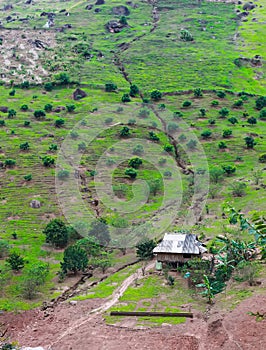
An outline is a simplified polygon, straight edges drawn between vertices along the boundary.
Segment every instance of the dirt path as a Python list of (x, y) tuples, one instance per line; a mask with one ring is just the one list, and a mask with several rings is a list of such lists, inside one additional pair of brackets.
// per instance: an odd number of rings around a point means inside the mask
[[(94, 318), (98, 315), (103, 313), (109, 309), (118, 302), (119, 298), (124, 294), (127, 289), (136, 279), (140, 279), (144, 277), (142, 272), (142, 268), (139, 268), (135, 273), (131, 275), (123, 281), (121, 285), (115, 290), (111, 297), (111, 299), (107, 300), (104, 304), (97, 308), (93, 309), (89, 312), (87, 317), (83, 317), (76, 322), (68, 328), (54, 341), (46, 346), (47, 350), (52, 350), (53, 346), (57, 344), (65, 337), (74, 332), (74, 331), (87, 323), (91, 322), (93, 318)], [(151, 261), (146, 267), (145, 271), (148, 271), (154, 268), (154, 261)]]

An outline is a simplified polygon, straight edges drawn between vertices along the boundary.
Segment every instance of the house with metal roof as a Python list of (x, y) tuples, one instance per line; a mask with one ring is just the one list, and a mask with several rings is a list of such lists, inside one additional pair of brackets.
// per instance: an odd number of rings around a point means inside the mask
[(156, 256), (158, 262), (177, 263), (184, 263), (192, 258), (197, 257), (201, 257), (203, 253), (207, 252), (207, 250), (202, 243), (198, 241), (197, 236), (192, 234), (168, 233), (166, 233), (163, 239), (153, 250), (153, 252)]

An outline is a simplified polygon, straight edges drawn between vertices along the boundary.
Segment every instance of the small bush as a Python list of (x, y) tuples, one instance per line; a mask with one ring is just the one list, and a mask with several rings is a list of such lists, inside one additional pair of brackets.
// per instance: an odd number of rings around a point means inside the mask
[(266, 163), (266, 153), (262, 154), (259, 156), (259, 162), (262, 163)]
[(236, 117), (232, 117), (227, 120), (233, 125), (237, 124), (238, 123), (238, 119)]
[(251, 124), (252, 125), (258, 124), (257, 123), (257, 119), (255, 117), (251, 117), (247, 119), (247, 123)]
[(55, 127), (59, 128), (63, 126), (65, 124), (65, 120), (61, 118), (55, 120), (55, 125), (54, 123)]
[(188, 30), (182, 29), (180, 32), (180, 39), (183, 41), (189, 42), (194, 40), (192, 35)]
[(215, 125), (216, 121), (216, 120), (211, 118), (211, 119), (208, 120), (208, 123), (211, 125)]
[(68, 178), (70, 173), (69, 172), (68, 170), (62, 169), (64, 170), (60, 170), (57, 175), (57, 176), (60, 180), (64, 180)]
[(44, 156), (42, 159), (43, 165), (46, 167), (50, 167), (54, 165), (55, 161), (56, 160), (52, 157), (48, 156)]
[(73, 139), (77, 139), (79, 136), (78, 132), (73, 130), (70, 132), (70, 137)]
[(109, 117), (105, 119), (105, 123), (107, 124), (111, 124), (113, 122), (113, 118), (111, 117)]
[(228, 138), (232, 136), (232, 130), (230, 129), (225, 129), (224, 131), (223, 129), (222, 137), (224, 138)]
[(44, 84), (44, 89), (47, 91), (52, 91), (53, 89), (53, 83), (49, 82), (48, 82)]
[(45, 117), (46, 115), (46, 113), (42, 110), (35, 110), (34, 112), (34, 116), (36, 119), (40, 119)]
[(266, 109), (263, 109), (261, 110), (259, 115), (260, 119), (265, 120), (266, 120)]
[(215, 100), (214, 99), (211, 103), (212, 106), (218, 106), (219, 105), (219, 101)]
[(140, 155), (143, 154), (144, 150), (143, 146), (139, 144), (137, 145), (133, 148), (133, 152), (132, 153), (136, 155)]
[(9, 111), (8, 109), (8, 118), (11, 119), (15, 116), (16, 116), (16, 111), (14, 109), (10, 109)]
[(170, 133), (172, 133), (176, 131), (179, 127), (176, 123), (172, 122), (170, 122), (167, 127), (167, 131)]
[(132, 101), (131, 100), (129, 94), (124, 94), (121, 99), (122, 102), (125, 103)]
[(138, 157), (133, 157), (135, 158), (131, 158), (128, 162), (129, 167), (136, 169), (138, 169), (143, 162), (142, 163), (142, 159)]
[(6, 159), (4, 163), (6, 167), (11, 168), (16, 165), (16, 160), (12, 159)]
[(82, 142), (78, 144), (78, 150), (81, 151), (85, 151), (86, 149), (86, 143), (84, 142)]
[(150, 111), (148, 109), (144, 108), (143, 108), (139, 111), (138, 116), (140, 118), (148, 118), (150, 114)]
[(106, 83), (105, 86), (105, 91), (108, 92), (115, 92), (117, 89), (117, 85), (113, 83)]
[(51, 112), (53, 107), (50, 103), (49, 103), (45, 105), (44, 108), (45, 112)]
[(130, 134), (130, 129), (126, 126), (124, 126), (120, 131), (119, 133), (121, 137), (128, 137)]
[(162, 94), (159, 90), (155, 90), (151, 92), (150, 96), (152, 100), (157, 101), (161, 99), (162, 98)]
[(130, 177), (131, 179), (135, 179), (137, 176), (137, 171), (133, 168), (127, 168), (125, 171), (125, 175)]
[(197, 147), (197, 141), (192, 139), (186, 144), (186, 145), (188, 149), (193, 150), (195, 150)]
[(173, 151), (174, 147), (170, 144), (168, 144), (164, 145), (164, 149), (163, 147), (164, 151), (165, 151), (169, 153), (171, 153)]
[(158, 136), (152, 131), (150, 131), (149, 134), (149, 139), (153, 141), (159, 141), (160, 140)]
[(183, 113), (179, 111), (175, 111), (173, 114), (173, 118), (175, 119), (182, 118), (183, 117)]
[(172, 172), (170, 171), (166, 171), (163, 173), (164, 177), (168, 178), (172, 177)]
[(226, 149), (227, 147), (226, 143), (224, 141), (220, 141), (222, 142), (219, 142), (218, 147), (220, 149)]
[(196, 88), (195, 90), (194, 88), (194, 96), (197, 97), (202, 97), (203, 95), (202, 90), (200, 88)]
[(129, 93), (131, 97), (134, 97), (139, 94), (139, 87), (138, 89), (137, 85), (134, 85), (134, 84), (130, 86), (130, 93)]
[(32, 174), (27, 174), (29, 175), (25, 175), (24, 178), (25, 181), (31, 181), (32, 179)]
[(76, 108), (77, 107), (73, 104), (67, 104), (66, 106), (67, 110), (69, 113), (73, 112)]
[(211, 137), (212, 133), (210, 130), (206, 130), (201, 133), (201, 137), (204, 139), (207, 139)]
[(5, 120), (0, 120), (0, 127), (5, 126)]
[(266, 96), (261, 96), (255, 101), (256, 107), (259, 111), (260, 110), (265, 107), (266, 107)]
[(15, 96), (16, 90), (14, 89), (12, 89), (9, 93), (10, 96)]
[(24, 127), (29, 127), (30, 125), (30, 121), (24, 121)]
[(219, 113), (222, 118), (224, 118), (229, 115), (229, 111), (230, 112), (226, 107), (223, 107), (223, 108), (219, 110)]
[(27, 142), (20, 144), (20, 149), (26, 151), (24, 150), (28, 150), (30, 147), (29, 143)]
[(192, 105), (191, 101), (186, 100), (186, 101), (183, 102), (182, 106), (185, 108), (190, 107)]
[(222, 165), (222, 168), (223, 170), (228, 176), (236, 172), (236, 167), (233, 165)]
[(200, 115), (203, 117), (205, 117), (206, 113), (206, 109), (204, 108), (202, 108), (198, 111), (200, 111)]
[(167, 160), (166, 158), (160, 158), (158, 162), (158, 164), (162, 166), (166, 164)]
[(49, 146), (49, 150), (53, 152), (56, 151), (57, 151), (58, 147), (56, 144), (52, 144)]
[(224, 91), (218, 91), (217, 93), (217, 97), (221, 98), (225, 98), (226, 94)]
[(240, 100), (236, 100), (233, 104), (233, 107), (238, 108), (242, 106), (243, 104), (243, 100), (242, 99), (238, 99)]
[(129, 119), (128, 121), (128, 125), (135, 125), (136, 124), (136, 120), (134, 119)]
[(23, 111), (27, 111), (29, 108), (27, 104), (24, 104), (19, 108)]

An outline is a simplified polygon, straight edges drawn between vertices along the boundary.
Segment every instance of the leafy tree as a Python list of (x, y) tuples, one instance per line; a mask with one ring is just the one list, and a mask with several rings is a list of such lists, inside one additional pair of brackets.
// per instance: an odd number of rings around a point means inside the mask
[(49, 82), (48, 82), (44, 84), (44, 89), (47, 91), (52, 91), (53, 89), (53, 83)]
[(28, 174), (24, 176), (25, 181), (31, 181), (32, 179), (32, 174)]
[(212, 133), (210, 130), (206, 130), (201, 133), (201, 137), (204, 139), (207, 139), (211, 137)]
[(257, 119), (255, 117), (251, 117), (247, 119), (247, 122), (252, 125), (258, 124), (257, 123)]
[(16, 111), (13, 109), (9, 109), (8, 112), (8, 118), (11, 119), (15, 116), (16, 116)]
[(190, 140), (186, 145), (189, 150), (195, 150), (197, 147), (197, 141), (192, 139), (190, 139)]
[(223, 129), (222, 137), (225, 138), (229, 138), (232, 134), (232, 130), (230, 129), (225, 129), (224, 131)]
[(259, 156), (259, 162), (262, 163), (266, 163), (266, 153), (262, 154)]
[(30, 147), (29, 143), (27, 142), (20, 144), (20, 149), (25, 151), (29, 149)]
[(187, 42), (192, 41), (194, 40), (192, 35), (188, 30), (182, 29), (180, 32), (180, 38), (182, 41), (186, 41)]
[(218, 106), (219, 105), (219, 101), (215, 100), (214, 99), (211, 103), (212, 106)]
[(224, 91), (218, 91), (217, 94), (218, 97), (221, 98), (225, 98), (226, 94)]
[(130, 87), (130, 93), (129, 93), (131, 97), (134, 97), (139, 94), (139, 87), (138, 89), (137, 85), (132, 84)]
[(175, 119), (182, 118), (183, 114), (183, 113), (179, 111), (175, 111), (173, 114), (173, 118)]
[(158, 141), (161, 139), (152, 131), (150, 131), (149, 134), (149, 139), (153, 141)]
[(16, 161), (13, 159), (6, 159), (4, 163), (6, 167), (11, 168), (16, 165)]
[(243, 100), (242, 99), (238, 99), (240, 100), (236, 100), (233, 104), (233, 107), (238, 108), (242, 106), (243, 104)]
[(6, 261), (10, 266), (12, 270), (17, 271), (21, 270), (24, 266), (25, 262), (24, 258), (17, 252), (13, 251), (10, 255), (6, 260)]
[(133, 157), (135, 158), (131, 158), (128, 162), (129, 167), (136, 169), (138, 169), (142, 163), (143, 163), (141, 158), (137, 157)]
[(136, 256), (142, 260), (149, 260), (153, 258), (153, 250), (156, 246), (156, 242), (154, 240), (150, 239), (144, 238), (136, 245)]
[(55, 79), (58, 83), (62, 85), (66, 85), (70, 83), (70, 78), (68, 74), (64, 72), (60, 72), (59, 74), (55, 75)]
[(137, 176), (137, 171), (133, 168), (127, 168), (125, 171), (125, 175), (130, 177), (131, 179), (135, 179)]
[(157, 178), (158, 179), (153, 179), (149, 181), (149, 185), (150, 191), (153, 195), (153, 196), (157, 196), (156, 195), (162, 188), (162, 180)]
[(124, 126), (120, 131), (119, 133), (121, 137), (128, 137), (130, 134), (130, 129), (126, 126)]
[(42, 110), (35, 110), (34, 112), (34, 116), (36, 119), (40, 119), (45, 117), (46, 115), (46, 113)]
[(194, 96), (197, 97), (202, 97), (203, 95), (202, 90), (200, 88), (196, 88), (195, 90), (194, 88)]
[(61, 118), (57, 119), (55, 121), (55, 127), (59, 128), (63, 126), (65, 124), (65, 120)]
[(232, 165), (222, 165), (222, 168), (224, 171), (228, 176), (231, 175), (236, 172), (236, 167)]
[(222, 118), (224, 118), (229, 115), (229, 111), (230, 112), (226, 107), (223, 107), (223, 108), (219, 110), (219, 113)]
[(119, 21), (122, 25), (126, 26), (128, 24), (126, 16), (121, 16), (120, 20)]
[(9, 245), (7, 241), (1, 239), (0, 242), (0, 259), (1, 259), (8, 255), (9, 251)]
[(108, 268), (112, 266), (112, 263), (109, 254), (105, 252), (104, 253), (102, 252), (100, 256), (92, 260), (92, 263), (94, 267), (98, 267), (102, 269), (102, 273), (104, 273), (107, 269)]
[(110, 241), (110, 235), (108, 227), (106, 224), (106, 223), (103, 219), (101, 220), (96, 220), (92, 222), (91, 228), (89, 231), (89, 236), (93, 236), (94, 237), (98, 240), (101, 245), (106, 246)]
[(49, 146), (49, 150), (53, 152), (56, 151), (57, 151), (58, 147), (56, 144), (52, 144)]
[(49, 243), (58, 248), (62, 248), (66, 246), (68, 242), (68, 232), (66, 224), (61, 220), (59, 219), (53, 219), (48, 223), (43, 232), (46, 236), (46, 242)]
[(5, 120), (0, 120), (0, 127), (5, 126)]
[(255, 101), (256, 107), (256, 109), (260, 110), (264, 107), (266, 107), (266, 96), (261, 96)]
[(132, 101), (131, 100), (129, 94), (127, 94), (127, 93), (123, 95), (121, 99), (122, 102), (125, 103)]
[(19, 108), (23, 111), (27, 111), (29, 108), (27, 104), (24, 104)]
[(69, 113), (73, 112), (76, 108), (77, 107), (73, 104), (67, 104), (66, 106), (67, 110)]
[(261, 110), (259, 115), (260, 119), (265, 120), (266, 120), (266, 109), (263, 109)]
[(45, 105), (44, 108), (45, 112), (51, 112), (53, 107), (52, 104), (49, 103)]
[(215, 125), (216, 121), (216, 120), (212, 118), (208, 120), (208, 123), (211, 125)]
[(24, 127), (26, 127), (30, 126), (30, 121), (24, 121)]
[(143, 146), (139, 144), (137, 145), (133, 148), (133, 152), (132, 153), (136, 155), (140, 155), (143, 154), (144, 150)]
[(153, 90), (150, 95), (151, 99), (155, 101), (159, 101), (162, 97), (162, 93), (158, 90)]
[(247, 148), (249, 149), (253, 149), (256, 144), (256, 143), (253, 137), (252, 136), (248, 136), (244, 138), (246, 145)]
[(246, 190), (247, 185), (245, 183), (241, 182), (235, 182), (231, 184), (230, 187), (232, 191), (232, 195), (235, 197), (241, 197), (245, 195), (246, 193), (245, 188)]
[(206, 109), (205, 108), (201, 108), (200, 111), (201, 116), (204, 117), (206, 114)]
[(170, 144), (168, 144), (164, 145), (164, 149), (163, 147), (164, 151), (165, 151), (169, 153), (171, 153), (173, 151), (174, 147)]
[(16, 92), (15, 88), (14, 90), (13, 88), (9, 93), (10, 96), (15, 96)]
[(136, 123), (136, 119), (129, 119), (128, 121), (128, 125), (135, 125)]
[(76, 245), (72, 245), (65, 249), (63, 258), (63, 262), (61, 262), (61, 266), (62, 272), (66, 274), (69, 271), (74, 273), (75, 274), (79, 271), (85, 271), (85, 270), (88, 266), (88, 259), (87, 254), (85, 250), (79, 246), (75, 244)]
[(46, 167), (50, 167), (54, 165), (55, 161), (56, 160), (52, 157), (48, 156), (44, 156), (42, 159), (43, 165)]
[(97, 257), (98, 256), (101, 254), (101, 247), (99, 241), (93, 236), (88, 236), (77, 241), (76, 244), (76, 245), (85, 250), (89, 258)]
[(38, 262), (39, 263), (35, 264), (28, 269), (25, 276), (24, 276), (21, 287), (22, 287), (22, 293), (25, 298), (30, 300), (34, 298), (41, 285), (43, 285), (45, 282), (48, 276), (49, 272), (49, 267), (48, 263)]
[(113, 83), (106, 83), (105, 86), (105, 91), (108, 92), (115, 92), (117, 89), (117, 85)]
[(73, 129), (70, 133), (71, 138), (73, 139), (77, 139), (79, 136), (78, 132), (74, 130)]
[(218, 183), (222, 180), (224, 175), (224, 171), (221, 169), (217, 167), (214, 167), (210, 169), (209, 173), (210, 177), (210, 181), (213, 183), (217, 184)]
[(236, 117), (232, 117), (228, 119), (229, 122), (234, 125), (238, 123), (238, 119)]
[(220, 141), (222, 142), (219, 142), (218, 147), (220, 149), (226, 149), (227, 147), (226, 143), (224, 141)]
[(22, 89), (28, 89), (30, 86), (29, 81), (23, 81), (20, 85)]
[(186, 101), (183, 102), (182, 107), (186, 108), (191, 106), (192, 105), (191, 101), (186, 100)]
[(172, 122), (171, 122), (167, 125), (167, 129), (168, 133), (172, 133), (176, 131), (179, 127), (176, 123)]

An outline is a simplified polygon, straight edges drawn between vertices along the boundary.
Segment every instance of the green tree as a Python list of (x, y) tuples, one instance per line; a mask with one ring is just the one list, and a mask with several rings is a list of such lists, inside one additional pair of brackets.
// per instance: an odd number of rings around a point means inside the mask
[(162, 97), (162, 93), (158, 90), (153, 90), (150, 95), (151, 99), (155, 101), (159, 101)]
[(224, 175), (224, 171), (221, 169), (217, 167), (212, 167), (214, 168), (211, 168), (209, 173), (210, 177), (210, 181), (213, 183), (217, 184), (218, 183), (222, 180)]
[(217, 93), (217, 97), (221, 98), (225, 98), (226, 94), (224, 91), (218, 91)]
[(44, 85), (44, 89), (47, 91), (52, 91), (53, 89), (53, 83), (49, 82), (46, 82)]
[(206, 130), (201, 133), (201, 137), (204, 139), (207, 139), (211, 137), (212, 133), (210, 130)]
[(43, 232), (45, 234), (46, 238), (46, 242), (51, 244), (57, 248), (62, 248), (66, 246), (68, 242), (68, 230), (66, 225), (62, 220), (58, 219), (52, 219), (46, 226)]
[(156, 242), (154, 240), (150, 239), (144, 238), (136, 245), (136, 256), (142, 260), (149, 260), (153, 258), (153, 250), (156, 246)]
[(96, 238), (95, 236), (88, 236), (77, 241), (76, 244), (76, 245), (85, 250), (89, 258), (91, 258), (96, 257), (100, 255), (102, 250), (99, 242)]
[(148, 118), (150, 114), (150, 112), (147, 108), (144, 108), (140, 109), (140, 110), (138, 114), (138, 117), (141, 118)]
[(51, 112), (53, 107), (52, 104), (49, 103), (45, 105), (44, 108), (45, 112)]
[(238, 119), (235, 117), (230, 117), (228, 120), (230, 123), (234, 125), (238, 123)]
[(8, 112), (8, 118), (11, 119), (15, 116), (16, 116), (16, 111), (13, 109), (9, 109)]
[(73, 112), (76, 108), (77, 107), (73, 104), (67, 104), (66, 106), (67, 110), (69, 113)]
[(6, 167), (11, 168), (15, 166), (16, 164), (16, 160), (12, 159), (6, 159), (4, 163)]
[(40, 119), (45, 117), (46, 115), (46, 113), (42, 110), (35, 110), (34, 112), (34, 116), (36, 119)]
[(75, 274), (79, 271), (85, 271), (85, 270), (88, 266), (88, 259), (87, 254), (85, 250), (79, 246), (75, 244), (76, 245), (72, 245), (65, 249), (63, 258), (63, 262), (61, 262), (61, 269), (64, 274), (65, 274), (69, 271)]
[(200, 88), (196, 88), (195, 90), (194, 88), (194, 96), (197, 97), (202, 97), (203, 95), (202, 90)]
[(197, 147), (197, 141), (192, 139), (190, 139), (190, 140), (186, 145), (189, 150), (195, 150)]
[(224, 118), (229, 115), (229, 111), (230, 112), (226, 107), (223, 107), (223, 108), (219, 110), (219, 113), (222, 118)]
[(24, 104), (19, 108), (23, 111), (27, 111), (29, 108), (27, 104)]
[(55, 75), (55, 79), (58, 83), (62, 85), (66, 85), (70, 83), (70, 78), (68, 74), (64, 72), (60, 72), (60, 73)]
[(220, 141), (218, 145), (218, 148), (222, 150), (222, 149), (226, 149), (227, 147), (226, 143), (224, 141)]
[(246, 194), (246, 190), (245, 192), (247, 185), (245, 183), (241, 182), (235, 182), (230, 185), (230, 189), (232, 190), (232, 195), (235, 197), (241, 197), (245, 195)]
[(266, 120), (266, 109), (263, 109), (261, 110), (259, 115), (260, 119), (265, 120)]
[(130, 93), (129, 93), (131, 97), (134, 97), (139, 94), (139, 87), (138, 89), (137, 85), (132, 84), (130, 87)]
[(156, 196), (156, 195), (162, 188), (162, 180), (157, 178), (158, 179), (154, 179), (150, 180), (148, 184), (149, 184), (150, 192), (154, 195), (152, 196)]
[(22, 285), (21, 283), (22, 290), (22, 294), (25, 298), (30, 300), (34, 298), (42, 285), (44, 284), (48, 276), (49, 272), (49, 265), (48, 263), (38, 262), (32, 266), (27, 270), (25, 275), (23, 276)]
[(126, 168), (125, 171), (125, 175), (130, 177), (131, 179), (135, 179), (137, 176), (137, 171), (133, 168)]
[(57, 119), (55, 121), (55, 127), (59, 128), (63, 126), (65, 124), (65, 120), (61, 118)]
[(129, 167), (136, 169), (138, 169), (143, 162), (141, 158), (137, 157), (132, 157), (134, 158), (131, 158), (128, 162)]
[(255, 117), (251, 117), (247, 119), (247, 122), (252, 125), (258, 124), (257, 123), (257, 119)]
[(192, 105), (191, 101), (186, 100), (186, 101), (183, 102), (182, 107), (186, 108), (191, 106)]
[(199, 110), (202, 117), (204, 117), (206, 114), (206, 109), (204, 108), (202, 108)]
[(43, 165), (46, 167), (50, 167), (54, 165), (55, 161), (56, 160), (52, 157), (48, 156), (44, 156), (42, 159)]
[(192, 35), (188, 30), (182, 29), (180, 32), (180, 38), (182, 41), (186, 41), (187, 42), (192, 41), (194, 40)]
[(233, 165), (222, 165), (222, 168), (224, 171), (228, 176), (231, 175), (236, 172), (236, 167)]
[(224, 131), (223, 129), (222, 137), (225, 138), (229, 138), (232, 134), (232, 130), (230, 129), (225, 129)]
[(259, 158), (259, 162), (262, 163), (266, 163), (266, 153), (262, 153), (264, 154), (260, 154)]
[(264, 107), (266, 107), (266, 96), (261, 96), (255, 101), (256, 107), (256, 109), (260, 110)]
[(149, 139), (153, 141), (158, 141), (161, 139), (156, 135), (158, 134), (156, 134), (152, 131), (150, 131), (149, 134)]
[(138, 144), (133, 148), (133, 152), (132, 153), (136, 155), (140, 155), (143, 154), (144, 150), (143, 146), (139, 144)]
[(13, 251), (10, 255), (6, 260), (6, 261), (10, 266), (12, 270), (17, 271), (21, 270), (24, 266), (25, 262), (24, 258), (17, 252)]
[(20, 144), (20, 146), (19, 146), (21, 150), (24, 150), (25, 151), (29, 149), (30, 147), (29, 143), (27, 142)]
[(108, 92), (115, 92), (117, 89), (117, 85), (113, 83), (109, 82), (111, 83), (106, 83), (105, 86), (105, 91)]
[(171, 153), (173, 151), (174, 147), (170, 144), (168, 144), (164, 145), (164, 149), (163, 147), (164, 151), (165, 151), (169, 153)]
[(119, 133), (121, 137), (128, 137), (130, 134), (130, 129), (126, 126), (124, 126), (120, 131)]
[(102, 246), (107, 246), (111, 239), (110, 236), (108, 225), (106, 225), (106, 223), (102, 218), (101, 220), (97, 220), (93, 221), (91, 225), (91, 229), (89, 231), (89, 236), (92, 236), (96, 238)]
[(122, 102), (125, 103), (132, 101), (131, 100), (129, 94), (127, 94), (127, 93), (123, 95), (121, 99)]
[(249, 149), (253, 149), (256, 144), (256, 143), (253, 137), (252, 136), (248, 136), (244, 138), (246, 145), (247, 148)]

